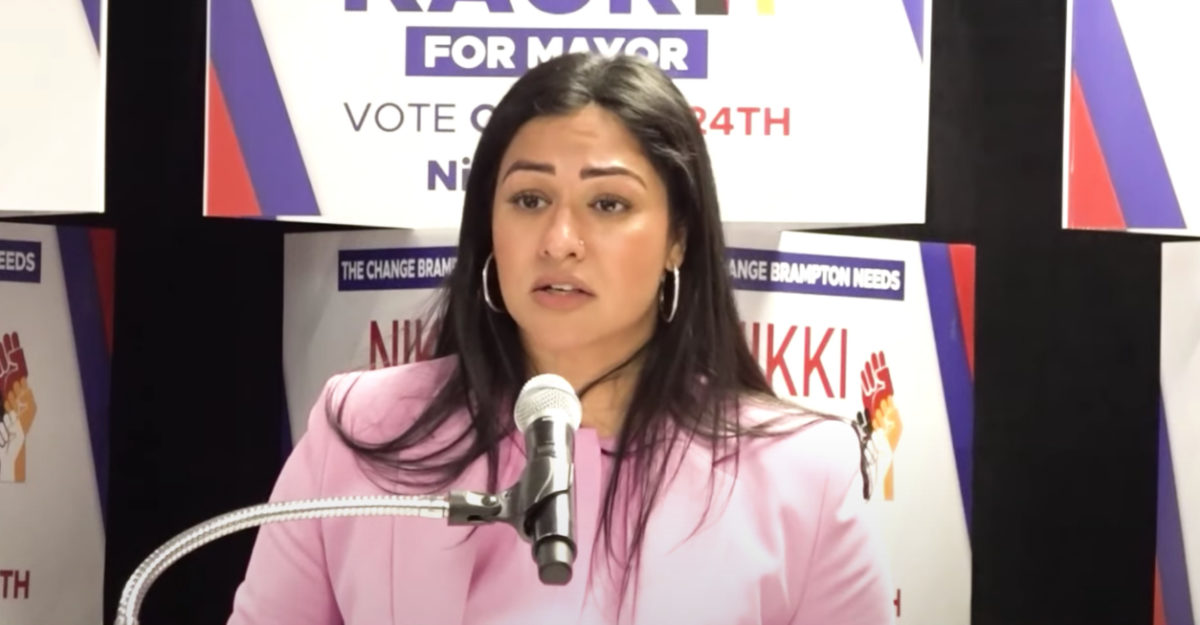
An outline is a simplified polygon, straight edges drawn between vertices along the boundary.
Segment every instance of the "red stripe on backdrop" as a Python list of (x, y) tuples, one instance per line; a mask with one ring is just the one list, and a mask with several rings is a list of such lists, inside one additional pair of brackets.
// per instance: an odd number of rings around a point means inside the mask
[(976, 252), (974, 246), (962, 244), (949, 245), (949, 255), (959, 313), (959, 320), (962, 325), (963, 340), (968, 367), (973, 380), (974, 377), (974, 339), (975, 275)]
[(205, 209), (210, 216), (227, 217), (261, 216), (261, 211), (229, 113), (215, 68), (209, 67), (209, 138), (207, 158), (207, 204)]
[(1153, 605), (1153, 625), (1168, 625), (1165, 614), (1159, 566), (1156, 557), (1155, 567)]
[(90, 229), (89, 233), (90, 243), (98, 297), (103, 318), (103, 326), (108, 352), (111, 356), (113, 349), (113, 308), (115, 281), (115, 232), (110, 229)]
[(1071, 113), (1069, 143), (1070, 170), (1069, 174), (1068, 215), (1068, 227), (1086, 229), (1125, 229), (1126, 225), (1105, 158), (1102, 152), (1078, 76), (1072, 72), (1070, 101)]

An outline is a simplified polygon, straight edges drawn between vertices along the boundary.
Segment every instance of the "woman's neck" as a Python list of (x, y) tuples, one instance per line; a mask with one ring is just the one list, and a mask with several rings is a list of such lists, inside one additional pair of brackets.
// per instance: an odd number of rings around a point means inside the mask
[[(582, 414), (581, 427), (594, 429), (599, 437), (613, 437), (619, 432), (640, 370), (641, 360), (638, 356), (586, 391), (581, 398)], [(631, 353), (603, 356), (578, 353), (567, 354), (541, 353), (530, 350), (530, 363), (534, 373), (552, 373), (564, 377), (578, 392), (630, 357)]]

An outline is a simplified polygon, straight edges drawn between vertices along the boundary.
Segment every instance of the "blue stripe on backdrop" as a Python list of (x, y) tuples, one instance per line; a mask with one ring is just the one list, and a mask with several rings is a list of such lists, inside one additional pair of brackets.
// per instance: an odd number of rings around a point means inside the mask
[(102, 520), (107, 524), (110, 374), (111, 359), (105, 339), (103, 315), (96, 278), (90, 239), (86, 228), (59, 227), (57, 231), (81, 383), (92, 449)]
[(1159, 434), (1157, 528), (1156, 547), (1161, 583), (1163, 603), (1167, 625), (1195, 625), (1189, 593), (1189, 579), (1185, 554), (1183, 550), (1182, 528), (1169, 437), (1165, 415), (1165, 405), (1160, 397), (1159, 406)]
[(973, 440), (974, 410), (973, 398), (974, 386), (968, 364), (957, 298), (947, 245), (939, 243), (921, 243), (920, 246), (930, 312), (957, 468), (964, 513), (969, 536), (972, 524)]

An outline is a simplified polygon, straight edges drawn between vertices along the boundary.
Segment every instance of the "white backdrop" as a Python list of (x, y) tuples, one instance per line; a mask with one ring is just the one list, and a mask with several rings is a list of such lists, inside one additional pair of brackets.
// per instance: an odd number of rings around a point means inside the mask
[(104, 562), (104, 528), (109, 352), (106, 335), (102, 292), (111, 281), (96, 278), (111, 270), (111, 262), (95, 262), (95, 239), (85, 230), (0, 223), (0, 394), (4, 394), (4, 416), (0, 429), (0, 624), (94, 625), (101, 622)]
[[(966, 623), (970, 622), (971, 563), (968, 533), (973, 387), (970, 366), (973, 289), (973, 250), (936, 244), (792, 232), (779, 235), (733, 234), (730, 242), (737, 300), (749, 340), (777, 393), (834, 413), (851, 415), (863, 410), (863, 395), (880, 375), (867, 364), (882, 353), (900, 426), (894, 452), (882, 429), (871, 436), (879, 459), (873, 504), (884, 529), (900, 601), (898, 623)], [(893, 473), (891, 494), (884, 484), (889, 464)], [(760, 270), (765, 263), (767, 279), (755, 278), (755, 260)], [(963, 293), (956, 291), (956, 276)]]
[(1163, 397), (1160, 438), (1158, 517), (1158, 598), (1164, 610), (1155, 625), (1192, 625), (1200, 608), (1200, 512), (1200, 383), (1200, 295), (1200, 243), (1169, 243), (1163, 245), (1161, 332), (1161, 381)]
[[(434, 291), (426, 279), (399, 277), (391, 283), (385, 272), (400, 258), (453, 258), (458, 238), (456, 231), (395, 231), (307, 233), (287, 235), (285, 252), (283, 339), (285, 384), (293, 441), (298, 440), (307, 422), (309, 410), (327, 379), (336, 373), (415, 361), (432, 349), (430, 319)], [(362, 260), (362, 280), (354, 271)], [(366, 267), (371, 256), (375, 256), (369, 274)], [(373, 288), (387, 284), (391, 289)], [(394, 261), (380, 261), (390, 256)]]
[[(879, 456), (874, 507), (884, 528), (895, 575), (900, 623), (969, 623), (971, 576), (969, 538), (972, 408), (973, 251), (969, 248), (876, 239), (731, 228), (729, 256), (746, 337), (777, 392), (817, 408), (849, 416), (864, 411), (864, 395), (880, 386), (896, 410), (892, 414), (901, 426), (894, 452), (884, 427), (872, 436)], [(385, 269), (447, 267), (456, 238), (450, 230), (437, 232), (385, 231), (293, 234), (286, 239), (284, 334), (285, 376), (293, 438), (298, 438), (325, 379), (340, 371), (381, 367), (422, 358), (419, 346), (426, 340), (434, 289), (419, 276), (394, 278)], [(892, 469), (891, 486), (883, 486), (889, 465)], [(874, 359), (887, 369), (867, 366)], [(393, 259), (430, 259), (406, 263)]]
[(0, 0), (0, 111), (0, 217), (10, 214), (56, 213), (96, 213), (103, 212), (106, 49), (105, 22), (107, 0)]
[[(520, 73), (550, 55), (583, 47), (610, 53), (629, 51), (659, 59), (694, 106), (708, 137), (727, 221), (803, 224), (924, 222), (929, 86), (930, 0), (844, 1), (730, 0), (728, 15), (696, 14), (726, 3), (721, 0), (321, 0), (210, 0), (206, 215), (253, 216), (412, 228), (458, 227), (464, 174), (490, 109)], [(565, 14), (543, 12), (541, 5), (579, 9)]]
[(1195, 113), (1200, 107), (1200, 72), (1194, 70), (1200, 55), (1200, 3), (1169, 0), (1068, 0), (1068, 37), (1065, 85), (1063, 227), (1193, 235), (1200, 234), (1200, 124)]

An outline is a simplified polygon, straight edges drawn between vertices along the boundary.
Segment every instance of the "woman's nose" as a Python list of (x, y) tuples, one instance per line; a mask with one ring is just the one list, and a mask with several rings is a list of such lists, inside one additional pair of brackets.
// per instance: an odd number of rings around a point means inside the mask
[(583, 233), (577, 218), (571, 206), (564, 203), (555, 207), (549, 216), (549, 221), (543, 234), (542, 249), (542, 255), (558, 260), (562, 260), (570, 257), (582, 258), (584, 251)]

